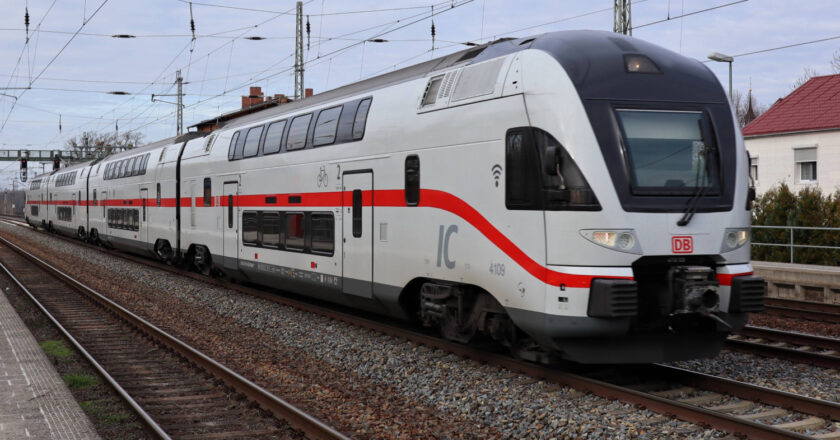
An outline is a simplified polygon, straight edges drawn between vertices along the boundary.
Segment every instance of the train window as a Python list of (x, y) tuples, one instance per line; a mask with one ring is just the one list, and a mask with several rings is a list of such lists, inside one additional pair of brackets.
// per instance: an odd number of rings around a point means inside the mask
[(238, 131), (233, 134), (229, 147), (228, 156), (228, 160), (233, 160), (234, 157), (235, 147), (237, 143), (239, 135)]
[(335, 247), (334, 237), (335, 233), (334, 218), (333, 213), (313, 213), (311, 216), (311, 248), (313, 252), (332, 255)]
[(360, 189), (355, 189), (352, 194), (352, 232), (353, 236), (357, 238), (362, 236), (362, 193)]
[(336, 136), (339, 118), (343, 108), (343, 106), (338, 106), (320, 111), (315, 124), (313, 140), (313, 145), (316, 146), (328, 145), (334, 143)]
[(115, 178), (121, 178), (125, 176), (126, 161), (122, 159), (119, 163), (118, 170), (116, 174)]
[(280, 213), (274, 212), (263, 212), (260, 228), (262, 236), (262, 245), (266, 247), (279, 248), (281, 243), (282, 219)]
[(166, 151), (166, 147), (163, 147), (159, 156), (158, 162), (161, 163), (163, 162), (163, 159)]
[(243, 244), (247, 245), (256, 246), (258, 245), (258, 229), (259, 229), (257, 212), (253, 211), (245, 211), (242, 215), (242, 236)]
[(354, 121), (353, 128), (353, 140), (359, 140), (363, 138), (365, 130), (367, 117), (371, 103), (371, 98), (367, 98), (360, 103), (357, 109)]
[(127, 167), (127, 170), (125, 174), (127, 177), (136, 175), (137, 165), (137, 161), (138, 157), (134, 157), (129, 160)]
[(30, 208), (30, 214), (37, 217), (39, 214), (39, 206), (31, 205)]
[(113, 164), (107, 164), (103, 176), (104, 180), (108, 180), (110, 179), (110, 175), (111, 165)]
[(279, 152), (281, 147), (282, 135), (286, 124), (285, 120), (272, 123), (269, 127), (265, 137), (263, 150), (263, 154), (271, 154)]
[(209, 152), (215, 139), (216, 136), (217, 135), (213, 134), (209, 136), (205, 144), (205, 148), (204, 149), (205, 152)]
[(243, 158), (243, 151), (245, 142), (247, 137), (245, 133), (242, 133), (238, 138), (234, 151), (234, 155), (233, 159), (238, 160)]
[(211, 178), (205, 178), (203, 183), (204, 195), (203, 193), (204, 199), (204, 206), (206, 207), (211, 206), (211, 201), (212, 197), (211, 192)]
[(149, 155), (148, 153), (142, 156), (141, 155), (140, 165), (138, 174), (143, 175), (145, 175), (148, 159), (149, 161)]
[(134, 209), (133, 212), (134, 224), (134, 228), (135, 230), (139, 230), (140, 222), (140, 214), (139, 209)]
[(291, 151), (304, 148), (306, 144), (306, 139), (308, 131), (308, 127), (312, 117), (312, 114), (307, 114), (296, 117), (292, 121), (287, 140), (287, 145), (286, 150)]
[(444, 77), (443, 75), (439, 75), (439, 76), (432, 78), (427, 85), (423, 98), (422, 102), (422, 106), (433, 105), (436, 101), (439, 90)]
[(229, 228), (233, 228), (233, 195), (228, 195), (227, 206), (228, 204), (228, 226)]
[(539, 165), (540, 161), (537, 155), (537, 150), (533, 144), (531, 133), (525, 130), (510, 130), (507, 135), (506, 148), (506, 174), (505, 178), (506, 192), (506, 206), (510, 209), (521, 209), (536, 208), (537, 198), (541, 192)]
[(259, 146), (259, 141), (263, 130), (263, 126), (257, 126), (259, 127), (254, 127), (249, 130), (246, 137), (243, 154), (241, 155), (245, 158), (256, 156), (258, 152)]
[(159, 208), (161, 205), (161, 185), (162, 184), (158, 183), (156, 185), (156, 204)]
[(405, 201), (408, 206), (416, 206), (419, 204), (420, 194), (420, 163), (418, 155), (409, 155), (405, 161)]
[(305, 243), (304, 213), (286, 213), (285, 220), (285, 247), (288, 249), (294, 249), (303, 250)]
[(97, 206), (97, 191), (95, 188), (93, 191), (93, 205), (96, 206)]

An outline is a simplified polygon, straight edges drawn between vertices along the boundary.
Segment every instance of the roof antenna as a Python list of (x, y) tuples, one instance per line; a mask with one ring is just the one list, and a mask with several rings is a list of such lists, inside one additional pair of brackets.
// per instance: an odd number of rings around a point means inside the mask
[(30, 42), (29, 41), (29, 33), (30, 17), (28, 11), (28, 5), (25, 9), (25, 19), (26, 39), (26, 43)]

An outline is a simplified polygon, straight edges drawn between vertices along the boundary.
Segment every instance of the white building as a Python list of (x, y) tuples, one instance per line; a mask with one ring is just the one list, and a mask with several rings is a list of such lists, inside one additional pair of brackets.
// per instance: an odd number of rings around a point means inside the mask
[(762, 194), (784, 182), (795, 192), (807, 187), (819, 187), (825, 194), (840, 190), (840, 74), (813, 78), (776, 103), (764, 113), (743, 128), (746, 147), (751, 155), (751, 174), (755, 182), (757, 193)]

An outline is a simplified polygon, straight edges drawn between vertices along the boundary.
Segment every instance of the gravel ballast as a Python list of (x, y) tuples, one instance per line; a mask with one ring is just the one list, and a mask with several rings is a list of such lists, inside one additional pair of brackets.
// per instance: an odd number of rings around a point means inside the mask
[[(549, 383), (337, 321), (116, 258), (16, 226), (0, 223), (0, 233), (40, 245), (36, 251), (123, 305), (340, 430), (356, 438), (719, 438), (726, 434)], [(678, 363), (678, 366), (837, 402), (840, 382), (837, 372), (776, 360), (726, 352), (714, 359)]]

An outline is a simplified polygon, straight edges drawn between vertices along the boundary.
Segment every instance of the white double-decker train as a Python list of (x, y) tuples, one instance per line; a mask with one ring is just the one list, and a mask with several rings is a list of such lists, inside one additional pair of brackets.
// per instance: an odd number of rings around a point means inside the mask
[(748, 156), (728, 101), (716, 77), (701, 63), (640, 40), (605, 32), (574, 31), (498, 41), (233, 120), (207, 135), (189, 134), (36, 177), (29, 188), (28, 223), (235, 278), (438, 327), (446, 338), (462, 341), (488, 336), (526, 357), (545, 358), (548, 353), (587, 363), (647, 362), (714, 356), (728, 333), (745, 325), (748, 314), (763, 308), (763, 281), (753, 276), (749, 261), (750, 191)]

